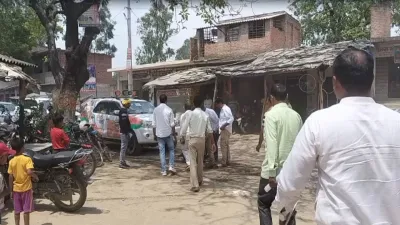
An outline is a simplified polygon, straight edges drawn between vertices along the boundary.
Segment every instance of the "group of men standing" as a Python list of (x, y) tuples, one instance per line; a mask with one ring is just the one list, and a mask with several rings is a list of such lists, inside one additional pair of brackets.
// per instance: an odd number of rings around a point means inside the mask
[[(180, 133), (180, 143), (184, 146), (182, 150), (187, 164), (190, 170), (190, 175), (191, 191), (198, 192), (203, 182), (203, 177), (204, 157), (207, 152), (212, 168), (217, 167), (218, 157), (218, 138), (220, 142), (220, 147), (222, 155), (221, 164), (224, 167), (229, 165), (230, 161), (229, 139), (232, 132), (232, 124), (234, 120), (231, 110), (223, 103), (222, 99), (217, 99), (214, 106), (220, 109), (219, 117), (213, 109), (204, 107), (204, 100), (200, 95), (193, 98), (193, 107), (187, 103), (185, 106), (185, 112), (180, 119), (181, 128)], [(169, 171), (172, 175), (176, 173), (174, 166), (174, 152), (177, 140), (175, 129), (175, 121), (172, 109), (166, 105), (167, 99), (167, 95), (160, 95), (160, 103), (155, 109), (153, 113), (153, 132), (158, 142), (160, 152), (161, 170), (161, 175), (166, 176)], [(169, 151), (169, 170), (166, 169), (166, 160), (165, 158), (166, 146)]]
[(399, 161), (400, 155), (400, 140), (397, 136), (400, 132), (400, 114), (395, 111), (375, 102), (371, 96), (371, 89), (374, 79), (374, 62), (373, 55), (366, 50), (349, 47), (337, 56), (333, 64), (333, 88), (336, 96), (341, 102), (326, 109), (320, 110), (310, 115), (303, 125), (300, 116), (295, 112), (284, 102), (287, 95), (284, 86), (277, 84), (272, 88), (271, 97), (272, 108), (265, 113), (264, 126), (264, 133), (266, 154), (262, 169), (258, 195), (258, 204), (260, 221), (260, 225), (272, 225), (271, 204), (276, 199), (280, 210), (280, 224), (295, 224), (295, 207), (300, 198), (300, 194), (306, 185), (313, 169), (318, 168), (318, 187), (315, 206), (316, 210), (316, 218), (317, 225), (400, 224), (400, 215), (398, 217), (400, 184)]

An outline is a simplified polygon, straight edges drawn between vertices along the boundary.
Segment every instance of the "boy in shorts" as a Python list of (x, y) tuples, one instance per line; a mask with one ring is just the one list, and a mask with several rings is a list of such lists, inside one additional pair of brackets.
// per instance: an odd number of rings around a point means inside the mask
[(27, 156), (23, 155), (24, 149), (24, 141), (18, 138), (14, 138), (11, 142), (12, 149), (16, 151), (14, 158), (10, 160), (9, 165), (8, 171), (9, 177), (9, 182), (11, 189), (11, 197), (13, 198), (15, 214), (15, 224), (20, 225), (20, 213), (24, 212), (24, 224), (29, 225), (29, 216), (32, 211), (33, 213), (33, 201), (32, 178), (34, 181), (38, 181), (37, 175), (33, 172), (34, 166), (31, 158)]

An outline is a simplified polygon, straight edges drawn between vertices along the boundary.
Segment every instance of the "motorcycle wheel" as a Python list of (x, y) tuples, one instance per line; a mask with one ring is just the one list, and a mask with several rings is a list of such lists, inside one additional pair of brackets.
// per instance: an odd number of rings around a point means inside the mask
[(82, 169), (83, 169), (83, 173), (85, 178), (88, 179), (93, 175), (97, 166), (96, 159), (94, 153), (92, 152), (88, 157), (85, 162)]
[(71, 204), (66, 204), (60, 199), (55, 196), (52, 198), (53, 202), (58, 209), (65, 212), (74, 212), (82, 208), (86, 200), (87, 196), (86, 182), (82, 179), (80, 179), (74, 175), (70, 175), (71, 181), (72, 181), (71, 186), (74, 186), (74, 190), (76, 186), (78, 191), (79, 189), (79, 198), (77, 202), (76, 203), (70, 202), (72, 201), (68, 202)]
[(107, 146), (104, 146), (103, 149), (103, 155), (105, 160), (109, 162), (112, 162), (112, 158), (113, 156), (111, 152)]
[(104, 161), (103, 156), (100, 149), (98, 147), (94, 147), (93, 149), (93, 153), (95, 156), (96, 162), (96, 166), (98, 167), (102, 167), (104, 165)]

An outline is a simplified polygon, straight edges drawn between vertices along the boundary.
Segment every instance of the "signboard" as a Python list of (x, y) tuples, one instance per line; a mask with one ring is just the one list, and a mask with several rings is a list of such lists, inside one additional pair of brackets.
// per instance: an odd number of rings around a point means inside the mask
[(400, 47), (399, 45), (395, 45), (393, 48), (394, 52), (394, 63), (400, 63)]
[(90, 8), (79, 17), (78, 22), (80, 27), (96, 27), (100, 26), (99, 7), (99, 5), (97, 4), (93, 4)]
[(86, 81), (82, 89), (81, 88), (81, 92), (88, 93), (95, 93), (96, 91), (96, 70), (94, 65), (89, 65), (88, 67), (89, 77), (88, 81)]

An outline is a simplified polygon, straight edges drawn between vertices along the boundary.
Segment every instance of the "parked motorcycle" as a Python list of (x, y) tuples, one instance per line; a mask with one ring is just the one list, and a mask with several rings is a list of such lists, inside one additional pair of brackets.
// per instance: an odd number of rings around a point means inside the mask
[(113, 155), (111, 152), (105, 144), (103, 139), (100, 134), (89, 125), (85, 124), (81, 129), (83, 132), (83, 136), (85, 136), (88, 143), (92, 145), (94, 149), (94, 152), (97, 157), (96, 156), (97, 161), (97, 165), (100, 166), (104, 165), (104, 161), (112, 162), (112, 159)]
[[(33, 184), (33, 192), (35, 198), (44, 198), (48, 199), (54, 203), (56, 207), (65, 212), (74, 212), (80, 209), (85, 203), (87, 195), (87, 184), (80, 166), (79, 167), (79, 162), (86, 159), (93, 152), (90, 150), (84, 149), (80, 149), (75, 151), (65, 151), (54, 154), (43, 155), (30, 150), (26, 150), (25, 155), (31, 157), (34, 163), (34, 172), (39, 176), (39, 181)], [(73, 198), (79, 193), (79, 197), (75, 203)]]

